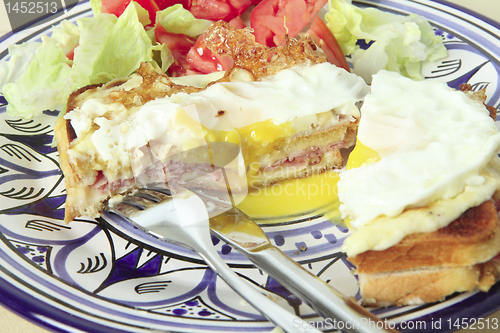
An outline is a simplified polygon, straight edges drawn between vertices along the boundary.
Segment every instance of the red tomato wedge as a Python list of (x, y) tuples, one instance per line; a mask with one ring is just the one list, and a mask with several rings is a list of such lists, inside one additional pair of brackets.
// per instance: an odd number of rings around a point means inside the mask
[(154, 0), (155, 2), (158, 6), (160, 10), (163, 10), (168, 7), (172, 6), (176, 4), (181, 4), (184, 8), (188, 8), (189, 2), (189, 0)]
[(74, 48), (66, 54), (66, 57), (70, 60), (74, 60), (74, 52), (76, 47)]
[(252, 11), (250, 17), (250, 24), (254, 31), (257, 42), (271, 47), (281, 45), (285, 43), (285, 36), (296, 37), (312, 20), (327, 2), (327, 0), (263, 0)]
[(232, 20), (228, 22), (230, 25), (237, 29), (241, 29), (246, 28), (246, 24), (243, 21), (240, 16), (233, 18)]
[(178, 34), (167, 32), (165, 28), (160, 24), (155, 25), (155, 37), (157, 42), (161, 44), (165, 44), (171, 51), (174, 55), (174, 58), (176, 53), (182, 54), (186, 54), (190, 50), (193, 45), (195, 45), (196, 39), (190, 37), (183, 34)]
[(170, 76), (182, 76), (192, 74), (196, 71), (186, 58), (189, 51), (195, 44), (196, 40), (185, 35), (181, 34), (168, 33), (165, 28), (160, 24), (155, 25), (155, 37), (157, 42), (166, 45), (172, 53), (175, 61), (174, 62), (167, 71)]
[(190, 11), (196, 18), (216, 21), (217, 20), (223, 20), (227, 22), (241, 15), (251, 4), (255, 3), (254, 0), (155, 0), (155, 1), (161, 11), (162, 10), (176, 4), (181, 4), (186, 9)]
[(198, 19), (217, 20), (223, 20), (228, 22), (234, 18), (239, 16), (252, 4), (253, 0), (188, 0), (189, 2), (187, 9)]
[(336, 39), (323, 20), (316, 16), (307, 32), (315, 41), (322, 49), (325, 53), (328, 61), (332, 64), (345, 69), (350, 72), (349, 66), (340, 46), (339, 45)]
[(223, 57), (218, 54), (214, 53), (206, 47), (205, 40), (205, 35), (201, 35), (197, 40), (194, 46), (190, 50), (187, 56), (187, 61), (197, 70), (205, 74), (207, 74), (218, 71), (223, 71), (232, 68), (234, 63), (233, 59), (228, 56)]
[[(114, 14), (118, 17), (125, 11), (126, 7), (130, 4), (131, 0), (101, 0), (101, 11), (104, 13)], [(151, 24), (154, 24), (156, 20), (156, 12), (160, 9), (154, 0), (133, 0), (136, 2), (142, 7), (148, 11)]]

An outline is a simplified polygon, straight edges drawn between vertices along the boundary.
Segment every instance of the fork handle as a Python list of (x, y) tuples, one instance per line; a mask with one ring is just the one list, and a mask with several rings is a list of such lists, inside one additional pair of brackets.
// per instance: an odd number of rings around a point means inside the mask
[(238, 276), (227, 265), (214, 250), (212, 251), (206, 248), (200, 247), (197, 252), (204, 260), (225, 282), (251, 305), (262, 313), (270, 321), (284, 330), (288, 333), (322, 333), (313, 326), (304, 321), (299, 317), (282, 307), (255, 289), (245, 281)]
[(351, 299), (345, 296), (302, 267), (278, 248), (272, 245), (268, 245), (260, 250), (248, 251), (241, 251), (245, 256), (291, 292), (308, 304), (325, 318), (333, 319), (345, 322), (342, 329), (350, 332), (361, 333), (388, 332), (399, 332), (385, 323)]

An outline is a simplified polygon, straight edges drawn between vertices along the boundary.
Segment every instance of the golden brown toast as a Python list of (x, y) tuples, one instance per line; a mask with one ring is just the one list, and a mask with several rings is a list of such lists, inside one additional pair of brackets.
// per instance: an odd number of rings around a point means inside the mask
[(368, 251), (347, 259), (356, 266), (358, 273), (369, 273), (395, 271), (424, 267), (446, 267), (470, 265), (489, 260), (500, 251), (500, 228), (496, 209), (492, 199), (478, 206), (471, 208), (446, 227), (431, 233), (409, 235), (397, 244), (383, 251)]
[(500, 251), (500, 229), (497, 209), (494, 200), (489, 200), (481, 205), (471, 208), (446, 227), (432, 233), (410, 235), (394, 246), (382, 251), (368, 251), (347, 259), (357, 266), (356, 272), (358, 276), (361, 296), (364, 304), (369, 306), (412, 305), (441, 301), (447, 296), (456, 292), (471, 291), (475, 289), (486, 291), (494, 284), (498, 275), (498, 262), (495, 258)]
[(498, 272), (493, 259), (487, 262), (470, 266), (446, 267), (436, 267), (388, 272), (373, 273), (369, 274), (363, 273), (358, 276), (363, 305), (381, 307), (393, 305), (399, 306), (410, 305), (417, 305), (442, 301), (448, 296), (457, 292), (465, 292), (475, 290), (488, 291), (495, 282)]

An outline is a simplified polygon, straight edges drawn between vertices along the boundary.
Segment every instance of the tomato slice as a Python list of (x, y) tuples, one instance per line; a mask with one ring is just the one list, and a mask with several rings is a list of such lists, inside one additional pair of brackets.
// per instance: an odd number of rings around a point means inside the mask
[(196, 18), (216, 21), (217, 20), (223, 20), (228, 22), (234, 18), (239, 16), (252, 4), (253, 0), (186, 0), (189, 2), (187, 8)]
[(176, 4), (180, 4), (191, 12), (196, 18), (201, 19), (214, 20), (212, 21), (223, 20), (228, 22), (242, 14), (250, 5), (258, 3), (261, 0), (154, 0), (161, 11), (166, 8)]
[(328, 61), (333, 64), (337, 66), (345, 69), (350, 72), (349, 66), (340, 46), (332, 33), (323, 20), (317, 16), (313, 20), (313, 21), (310, 27), (307, 31), (308, 34), (312, 36), (315, 41), (322, 49), (324, 51)]
[(74, 60), (74, 52), (76, 47), (75, 45), (75, 48), (74, 48), (67, 53), (66, 56), (69, 60)]
[(218, 54), (214, 53), (206, 46), (205, 40), (205, 36), (203, 33), (197, 40), (195, 44), (188, 53), (187, 58), (187, 62), (191, 64), (195, 69), (205, 74), (207, 74), (218, 71), (223, 71), (232, 68), (234, 61), (231, 57), (227, 56), (222, 56)]
[(195, 44), (196, 40), (183, 34), (178, 34), (167, 32), (165, 28), (160, 24), (155, 25), (155, 37), (157, 42), (166, 45), (172, 53), (174, 58), (174, 62), (167, 71), (168, 75), (173, 76), (183, 76), (197, 72), (195, 68), (187, 61), (187, 55), (190, 50)]
[(246, 28), (246, 24), (243, 21), (240, 16), (238, 16), (229, 21), (228, 23), (236, 29), (241, 29)]
[(326, 4), (328, 0), (263, 0), (254, 8), (250, 16), (250, 24), (254, 31), (257, 42), (271, 47), (281, 45), (285, 43), (285, 36), (295, 37), (306, 27), (322, 8)]
[(163, 10), (167, 8), (176, 4), (181, 4), (184, 8), (188, 8), (189, 2), (189, 0), (154, 0), (154, 1), (158, 6), (160, 10)]
[[(132, 0), (101, 0), (101, 11), (104, 13), (114, 14), (118, 17), (123, 13)], [(156, 4), (154, 0), (133, 0), (136, 2), (142, 7), (148, 11), (150, 20), (152, 25), (154, 25), (156, 18), (156, 13), (159, 9), (158, 5)]]
[(190, 50), (193, 45), (195, 45), (196, 39), (195, 39), (183, 34), (178, 34), (167, 32), (165, 28), (160, 24), (155, 25), (155, 37), (157, 42), (162, 44), (166, 44), (166, 45), (171, 51), (175, 58), (175, 53), (186, 54)]

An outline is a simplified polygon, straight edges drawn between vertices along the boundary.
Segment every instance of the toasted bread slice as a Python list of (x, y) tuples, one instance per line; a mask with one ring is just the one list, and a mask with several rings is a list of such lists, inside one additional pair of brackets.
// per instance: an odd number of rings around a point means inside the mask
[(465, 266), (487, 261), (500, 251), (500, 231), (497, 213), (492, 199), (478, 206), (469, 209), (456, 220), (447, 226), (431, 233), (416, 234), (410, 235), (394, 246), (382, 251), (367, 251), (349, 259), (357, 268), (357, 273), (370, 273), (396, 271), (425, 267), (440, 267)]
[(498, 273), (493, 260), (487, 261), (489, 262), (469, 266), (449, 267), (434, 267), (409, 270), (374, 273), (368, 274), (364, 273), (359, 275), (360, 294), (363, 300), (363, 305), (370, 306), (383, 307), (393, 305), (399, 306), (410, 305), (418, 305), (442, 301), (448, 296), (458, 292), (465, 292), (477, 289), (483, 291), (488, 291), (491, 286), (495, 283)]
[(494, 258), (500, 251), (500, 229), (498, 216), (494, 201), (490, 200), (481, 205), (471, 208), (450, 224), (432, 233), (410, 235), (394, 246), (382, 251), (368, 251), (347, 259), (357, 267), (356, 272), (359, 278), (360, 291), (364, 304), (377, 306), (398, 305), (412, 305), (440, 301), (454, 292), (470, 291), (475, 289), (488, 290), (495, 281), (497, 271)]

